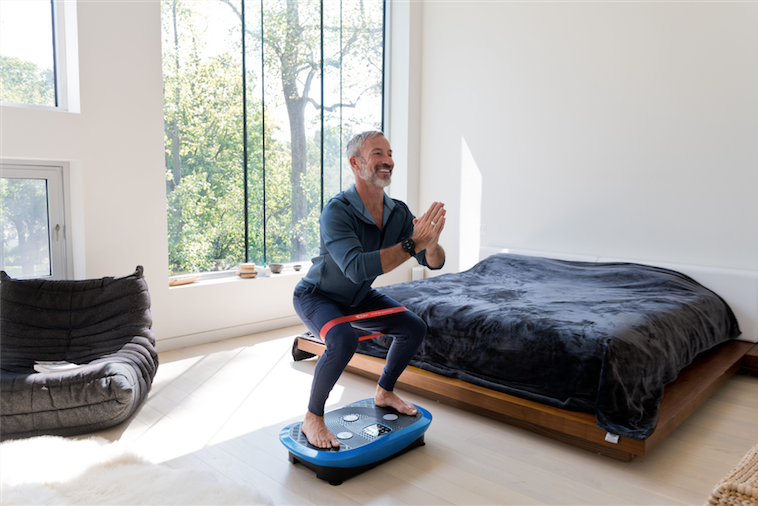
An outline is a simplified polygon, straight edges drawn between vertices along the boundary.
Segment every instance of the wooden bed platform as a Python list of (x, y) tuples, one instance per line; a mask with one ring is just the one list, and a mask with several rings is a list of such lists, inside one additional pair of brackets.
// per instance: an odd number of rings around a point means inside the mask
[[(722, 385), (744, 365), (750, 367), (746, 362), (753, 363), (758, 349), (753, 342), (731, 341), (701, 355), (679, 375), (678, 379), (666, 387), (658, 423), (652, 435), (644, 441), (621, 437), (616, 444), (606, 441), (606, 432), (597, 427), (595, 415), (555, 408), (426, 371), (415, 367), (408, 367), (398, 380), (398, 387), (413, 393), (498, 420), (592, 451), (623, 461), (630, 461), (633, 457), (646, 455), (699, 407)], [(356, 353), (346, 370), (373, 379), (379, 379), (385, 360)], [(299, 350), (320, 356), (325, 348), (323, 344), (299, 336), (296, 343)]]
[(741, 371), (747, 374), (754, 376), (758, 376), (758, 344), (756, 344), (748, 352), (745, 356), (743, 367)]

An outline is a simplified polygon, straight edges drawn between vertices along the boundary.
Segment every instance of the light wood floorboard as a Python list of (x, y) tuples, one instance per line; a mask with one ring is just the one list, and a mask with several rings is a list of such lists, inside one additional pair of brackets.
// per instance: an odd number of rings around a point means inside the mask
[[(718, 482), (758, 440), (758, 377), (736, 375), (651, 454), (623, 463), (399, 390), (403, 397), (430, 410), (434, 418), (425, 438), (426, 445), (333, 487), (302, 466), (290, 464), (278, 437), (281, 428), (300, 420), (306, 409), (315, 359), (295, 363), (290, 355), (293, 338), (305, 329), (300, 326), (161, 353), (159, 370), (147, 400), (135, 416), (115, 428), (88, 435), (127, 442), (132, 449), (150, 460), (175, 468), (194, 467), (224, 479), (262, 490), (277, 504), (307, 505), (702, 505)], [(330, 396), (327, 409), (374, 396), (374, 382), (345, 372)]]

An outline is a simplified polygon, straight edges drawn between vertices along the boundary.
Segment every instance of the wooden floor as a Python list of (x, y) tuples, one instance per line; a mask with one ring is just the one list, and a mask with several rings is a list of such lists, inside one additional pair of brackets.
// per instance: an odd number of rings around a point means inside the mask
[[(312, 471), (288, 462), (286, 451), (277, 438), (281, 427), (301, 419), (305, 412), (315, 360), (293, 362), (290, 353), (293, 337), (305, 330), (299, 326), (266, 333), (162, 353), (160, 366), (150, 396), (136, 416), (117, 427), (90, 435), (128, 442), (132, 448), (151, 460), (176, 468), (192, 466), (267, 492), (276, 504), (370, 505), (391, 504), (426, 505), (552, 504), (559, 505), (634, 505), (704, 504), (715, 485), (758, 440), (758, 377), (737, 374), (651, 454), (624, 464), (502, 423), (398, 391), (409, 400), (430, 410), (435, 418), (426, 435), (426, 445), (335, 487), (317, 479)], [(369, 380), (346, 372), (332, 392), (327, 409), (373, 396), (375, 384)]]

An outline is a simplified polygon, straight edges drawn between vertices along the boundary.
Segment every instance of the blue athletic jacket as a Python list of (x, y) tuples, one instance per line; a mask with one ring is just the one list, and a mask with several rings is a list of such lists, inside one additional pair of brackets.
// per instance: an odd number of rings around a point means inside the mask
[[(393, 246), (413, 234), (413, 215), (404, 203), (384, 195), (383, 231), (377, 227), (354, 186), (332, 198), (323, 209), (320, 219), (320, 234), (321, 238), (320, 255), (312, 259), (313, 264), (306, 276), (299, 282), (298, 287), (315, 288), (341, 304), (355, 306), (364, 299), (376, 277), (383, 273), (381, 266), (379, 250)], [(428, 266), (424, 250), (414, 256), (420, 264)]]

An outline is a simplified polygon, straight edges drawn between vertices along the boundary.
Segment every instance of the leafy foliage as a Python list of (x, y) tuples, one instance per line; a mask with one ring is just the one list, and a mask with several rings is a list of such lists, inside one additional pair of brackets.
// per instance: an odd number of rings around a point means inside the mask
[(4, 55), (0, 55), (0, 101), (23, 104), (56, 106), (54, 71), (52, 68), (40, 69), (35, 63)]
[[(361, 68), (347, 77), (339, 72), (322, 76), (320, 2), (300, 0), (269, 0), (244, 4), (253, 20), (242, 26), (242, 0), (197, 3), (180, 0), (162, 0), (167, 205), (170, 273), (197, 272), (227, 268), (248, 260), (256, 263), (298, 261), (317, 254), (319, 246), (319, 219), (322, 201), (346, 186), (341, 168), (342, 147), (357, 127), (381, 128), (381, 89), (382, 27), (370, 27), (364, 3), (373, 6), (373, 18), (381, 20), (382, 0), (347, 2), (341, 18), (324, 16), (325, 39), (331, 33), (331, 46), (325, 42), (323, 68), (342, 69), (375, 65), (375, 76)], [(322, 78), (335, 102), (325, 107), (312, 97), (321, 95)], [(344, 114), (345, 107), (355, 109), (359, 99), (370, 106), (356, 115)], [(247, 56), (244, 73), (241, 43), (244, 29)]]
[[(317, 254), (319, 246), (319, 218), (323, 202), (352, 182), (351, 170), (343, 170), (343, 147), (355, 131), (381, 128), (383, 47), (383, 0), (316, 1), (310, 0), (245, 0), (249, 12), (263, 17), (242, 27), (242, 0), (162, 0), (164, 99), (164, 118), (169, 264), (169, 273), (198, 272), (229, 268), (244, 261), (267, 262), (301, 261)], [(0, 99), (9, 102), (55, 105), (54, 71), (17, 58), (0, 55)], [(15, 198), (7, 185), (2, 186), (4, 226), (14, 222), (5, 205)], [(243, 73), (241, 40), (244, 32), (248, 55), (261, 54), (258, 67), (249, 60)], [(18, 255), (12, 247), (6, 245), (5, 255)], [(30, 227), (27, 236), (35, 226), (19, 221), (17, 227)]]
[(2, 233), (2, 267), (11, 277), (30, 277), (50, 274), (50, 263), (48, 235), (47, 192), (45, 180), (29, 179), (0, 178), (0, 229)]

